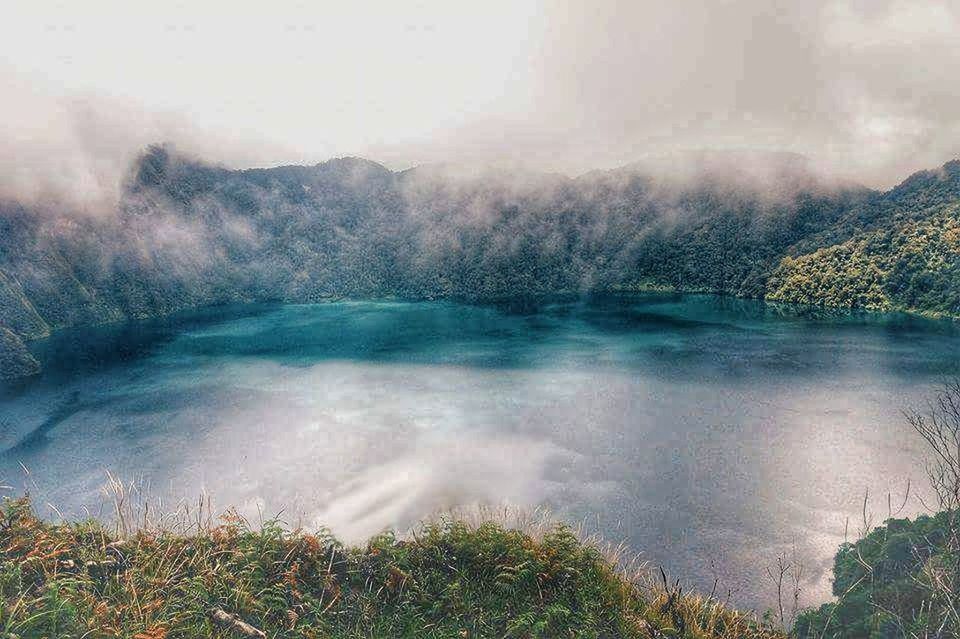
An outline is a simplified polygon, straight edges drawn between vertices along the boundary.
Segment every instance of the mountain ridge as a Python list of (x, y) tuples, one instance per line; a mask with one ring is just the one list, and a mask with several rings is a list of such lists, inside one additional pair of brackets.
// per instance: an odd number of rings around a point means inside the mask
[(580, 293), (658, 288), (715, 293), (802, 303), (960, 314), (960, 247), (952, 240), (960, 199), (960, 160), (935, 170), (917, 172), (886, 193), (821, 177), (796, 155), (778, 156), (765, 167), (761, 155), (735, 155), (743, 162), (725, 165), (722, 154), (696, 154), (690, 167), (658, 173), (633, 165), (571, 177), (510, 167), (431, 165), (396, 172), (362, 157), (337, 158), (313, 165), (233, 170), (186, 157), (166, 145), (149, 146), (130, 170), (116, 209), (102, 216), (78, 215), (66, 210), (34, 210), (14, 202), (0, 205), (0, 342), (0, 377), (20, 377), (39, 369), (25, 342), (71, 326), (150, 317), (207, 305), (257, 301), (308, 302), (337, 296), (431, 298), (448, 297), (479, 301), (565, 292)]

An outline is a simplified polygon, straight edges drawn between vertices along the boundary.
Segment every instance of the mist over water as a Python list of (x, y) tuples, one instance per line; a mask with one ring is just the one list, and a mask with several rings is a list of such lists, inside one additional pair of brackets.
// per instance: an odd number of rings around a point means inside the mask
[[(28, 488), (42, 510), (50, 503), (66, 516), (103, 511), (105, 471), (141, 482), (149, 494), (170, 504), (208, 492), (217, 508), (235, 507), (252, 518), (280, 513), (291, 525), (328, 526), (345, 541), (357, 542), (388, 527), (404, 529), (437, 510), (478, 503), (546, 506), (567, 522), (587, 521), (611, 540), (627, 539), (630, 547), (690, 585), (709, 591), (716, 576), (738, 604), (763, 607), (771, 602), (760, 562), (794, 546), (808, 561), (807, 599), (825, 598), (827, 570), (849, 516), (855, 524), (866, 489), (880, 520), (886, 513), (886, 492), (923, 484), (921, 450), (899, 412), (921, 402), (937, 383), (960, 372), (960, 332), (949, 323), (897, 316), (813, 315), (754, 302), (705, 296), (645, 295), (547, 304), (531, 311), (445, 302), (357, 302), (213, 309), (163, 320), (69, 331), (33, 345), (46, 370), (40, 378), (6, 387), (0, 395), (0, 480), (13, 494)], [(911, 499), (907, 515), (921, 507)]]

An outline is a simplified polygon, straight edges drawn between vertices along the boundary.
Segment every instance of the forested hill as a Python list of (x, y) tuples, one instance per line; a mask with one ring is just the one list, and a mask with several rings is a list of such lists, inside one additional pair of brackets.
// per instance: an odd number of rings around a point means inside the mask
[(960, 162), (913, 176), (887, 194), (824, 179), (808, 169), (801, 157), (785, 154), (698, 154), (664, 172), (638, 165), (571, 178), (519, 170), (429, 166), (396, 173), (365, 159), (345, 158), (314, 165), (232, 171), (182, 157), (166, 147), (150, 147), (133, 167), (115, 211), (98, 215), (8, 202), (0, 206), (0, 376), (19, 376), (38, 369), (23, 343), (63, 327), (164, 314), (191, 307), (238, 301), (314, 301), (338, 296), (491, 299), (571, 292), (666, 288), (813, 303), (960, 313), (957, 289)]
[(904, 310), (951, 316), (960, 316), (960, 161), (953, 161), (936, 170), (917, 173), (895, 188), (868, 204), (856, 207), (824, 232), (801, 242), (771, 275), (767, 288), (767, 298), (791, 302), (884, 310)]

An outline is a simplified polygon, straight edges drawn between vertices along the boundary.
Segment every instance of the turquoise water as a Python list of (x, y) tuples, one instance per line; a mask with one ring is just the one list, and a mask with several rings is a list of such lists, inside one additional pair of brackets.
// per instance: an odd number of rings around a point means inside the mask
[(887, 511), (886, 492), (902, 493), (905, 483), (924, 484), (920, 448), (903, 422), (900, 410), (918, 403), (937, 383), (960, 372), (960, 332), (951, 324), (901, 316), (825, 315), (709, 296), (647, 295), (549, 304), (533, 309), (471, 306), (447, 302), (355, 302), (214, 309), (159, 321), (69, 331), (33, 346), (47, 369), (41, 377), (0, 391), (0, 480), (10, 494), (28, 489), (48, 516), (103, 512), (102, 488), (108, 470), (168, 505), (207, 492), (218, 507), (235, 506), (253, 518), (280, 513), (290, 524), (326, 525), (350, 542), (390, 527), (406, 527), (437, 510), (481, 502), (550, 507), (558, 516), (621, 540), (690, 585), (710, 589), (716, 576), (739, 604), (764, 606), (773, 592), (761, 569), (782, 551), (796, 549), (807, 561), (809, 600), (826, 596), (826, 571), (849, 516), (855, 531), (866, 489), (878, 522)]

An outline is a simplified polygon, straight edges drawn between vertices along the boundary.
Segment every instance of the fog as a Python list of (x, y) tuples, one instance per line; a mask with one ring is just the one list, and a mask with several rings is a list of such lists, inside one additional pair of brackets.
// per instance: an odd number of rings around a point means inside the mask
[(43, 1), (8, 7), (0, 32), (0, 82), (4, 96), (0, 126), (0, 197), (54, 201), (68, 196), (89, 210), (111, 200), (133, 156), (149, 142), (167, 141), (211, 161), (238, 167), (313, 162), (340, 155), (362, 155), (398, 169), (433, 162), (511, 162), (570, 175), (691, 149), (786, 150), (804, 155), (825, 171), (876, 186), (889, 186), (916, 169), (935, 167), (960, 154), (960, 94), (954, 88), (960, 62), (954, 39), (960, 28), (960, 7), (948, 0), (814, 0), (804, 3), (755, 1), (706, 3), (683, 0), (676, 2), (555, 2), (485, 3), (482, 8), (427, 1), (397, 6), (387, 3), (274, 3), (260, 7), (211, 2), (199, 7), (175, 2), (144, 9), (111, 2), (74, 5)]
[(949, 84), (960, 67), (960, 54), (952, 44), (960, 27), (960, 5), (950, 0), (909, 2), (891, 0), (783, 2), (756, 0), (708, 3), (682, 0), (669, 3), (600, 3), (600, 7), (558, 8), (550, 14), (549, 43), (544, 52), (539, 104), (544, 107), (552, 136), (564, 141), (562, 155), (579, 157), (591, 166), (627, 163), (638, 154), (682, 148), (747, 148), (796, 151), (835, 171), (875, 186), (887, 185), (917, 168), (937, 165), (957, 155), (960, 95)]

